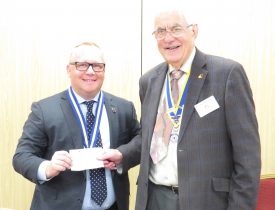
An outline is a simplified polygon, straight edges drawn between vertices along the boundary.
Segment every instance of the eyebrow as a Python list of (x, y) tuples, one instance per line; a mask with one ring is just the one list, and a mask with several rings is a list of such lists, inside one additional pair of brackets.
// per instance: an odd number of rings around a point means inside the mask
[(170, 28), (178, 27), (182, 27), (184, 26), (178, 23), (175, 24), (170, 27), (166, 27), (168, 26), (162, 27), (160, 26), (156, 28), (156, 30)]

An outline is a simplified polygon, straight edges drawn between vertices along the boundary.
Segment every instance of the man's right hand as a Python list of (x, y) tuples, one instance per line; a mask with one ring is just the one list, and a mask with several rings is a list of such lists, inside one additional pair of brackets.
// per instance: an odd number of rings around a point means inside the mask
[(121, 162), (123, 158), (123, 156), (119, 150), (115, 149), (105, 149), (103, 154), (101, 156), (97, 157), (98, 159), (103, 161), (104, 167), (110, 169), (110, 170), (114, 170), (118, 168), (117, 167)]
[(57, 176), (61, 172), (71, 168), (72, 162), (72, 160), (70, 154), (66, 151), (56, 151), (52, 157), (52, 158), (49, 165), (46, 168), (46, 175), (47, 179), (53, 178), (53, 177)]

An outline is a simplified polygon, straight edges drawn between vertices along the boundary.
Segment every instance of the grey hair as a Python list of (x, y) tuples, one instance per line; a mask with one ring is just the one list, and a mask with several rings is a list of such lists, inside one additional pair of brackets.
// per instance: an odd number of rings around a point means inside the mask
[(69, 57), (69, 63), (74, 63), (77, 58), (81, 54), (81, 50), (80, 52), (79, 47), (85, 46), (94, 48), (98, 49), (100, 56), (103, 62), (105, 62), (104, 55), (103, 51), (101, 49), (96, 43), (92, 42), (82, 42), (82, 43), (75, 46), (72, 50)]

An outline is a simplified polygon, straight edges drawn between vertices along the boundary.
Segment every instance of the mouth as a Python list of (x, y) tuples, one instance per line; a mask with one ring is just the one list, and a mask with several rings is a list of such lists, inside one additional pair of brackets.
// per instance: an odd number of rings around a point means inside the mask
[(88, 83), (92, 83), (96, 81), (96, 79), (83, 79), (83, 81)]
[(171, 47), (166, 47), (165, 50), (173, 51), (174, 50), (180, 47), (181, 46), (169, 46)]

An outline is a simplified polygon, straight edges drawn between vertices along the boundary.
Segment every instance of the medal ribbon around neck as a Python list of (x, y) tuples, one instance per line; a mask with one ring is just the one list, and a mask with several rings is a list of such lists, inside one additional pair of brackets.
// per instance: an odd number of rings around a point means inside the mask
[(166, 91), (167, 105), (170, 119), (175, 127), (178, 127), (180, 123), (181, 113), (182, 115), (183, 108), (185, 101), (186, 96), (189, 84), (189, 82), (190, 70), (186, 75), (183, 86), (181, 92), (180, 90), (179, 98), (176, 104), (174, 104), (172, 97), (170, 80), (170, 76), (169, 73), (167, 74), (166, 79)]
[(73, 110), (76, 116), (79, 125), (82, 131), (82, 134), (83, 144), (85, 148), (90, 148), (92, 144), (92, 147), (95, 147), (98, 138), (97, 137), (99, 130), (101, 119), (104, 101), (104, 96), (102, 91), (100, 91), (100, 94), (98, 98), (98, 101), (96, 109), (95, 118), (95, 122), (92, 129), (90, 137), (90, 139), (88, 139), (88, 131), (86, 121), (84, 116), (80, 108), (79, 104), (75, 95), (72, 89), (72, 87), (69, 87), (67, 91), (67, 96)]

